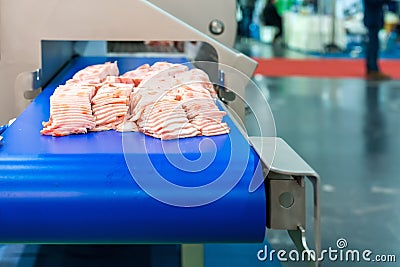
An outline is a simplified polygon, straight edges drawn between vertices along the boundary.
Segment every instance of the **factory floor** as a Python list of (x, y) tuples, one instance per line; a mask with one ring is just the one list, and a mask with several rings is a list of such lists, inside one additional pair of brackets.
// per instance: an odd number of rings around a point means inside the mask
[[(400, 262), (400, 232), (398, 227), (400, 223), (400, 209), (397, 204), (400, 200), (400, 167), (398, 163), (400, 158), (400, 81), (378, 82), (368, 82), (358, 79), (301, 78), (297, 77), (279, 78), (256, 77), (256, 81), (267, 95), (275, 119), (277, 134), (285, 140), (320, 174), (322, 181), (321, 216), (322, 232), (322, 249), (337, 249), (337, 240), (346, 239), (348, 249), (370, 250), (375, 254), (395, 254)], [(285, 233), (269, 231), (268, 240), (274, 248), (289, 251), (293, 246)], [(366, 262), (345, 262), (325, 260), (323, 266), (364, 266)], [(305, 266), (298, 263), (289, 262), (283, 266)], [(400, 266), (396, 263), (386, 263), (382, 266)], [(312, 213), (309, 208), (308, 216), (312, 219)], [(308, 207), (313, 204), (309, 200)]]
[[(284, 77), (270, 78), (257, 75), (254, 79), (268, 100), (275, 119), (277, 135), (287, 141), (320, 175), (322, 179), (321, 217), (322, 231), (322, 249), (338, 249), (337, 241), (344, 238), (347, 242), (347, 248), (362, 251), (371, 249), (374, 255), (396, 255), (397, 263), (380, 263), (384, 266), (399, 266), (400, 256), (400, 229), (400, 209), (397, 204), (400, 199), (400, 167), (398, 163), (400, 158), (400, 81), (373, 82), (355, 78), (351, 79), (295, 77)], [(300, 52), (280, 47), (274, 47), (250, 40), (246, 40), (238, 43), (238, 49), (251, 56), (264, 57), (306, 58), (308, 56)], [(267, 232), (268, 240), (276, 250), (282, 249), (289, 251), (294, 248), (286, 233), (271, 230)], [(326, 256), (322, 266), (366, 266), (365, 261), (356, 262), (336, 260), (329, 260)], [(289, 261), (282, 266), (304, 266), (306, 265)], [(308, 216), (312, 219), (312, 202), (308, 201)], [(376, 262), (368, 266), (381, 266)], [(310, 230), (312, 225), (307, 225)]]
[[(337, 257), (325, 255), (322, 266), (400, 266), (400, 209), (397, 204), (400, 200), (400, 137), (400, 81), (373, 82), (357, 78), (345, 78), (276, 77), (272, 78), (256, 75), (253, 79), (267, 98), (275, 120), (277, 136), (281, 137), (319, 173), (322, 181), (321, 218), (322, 249), (342, 251), (344, 255), (350, 250), (357, 250), (360, 256), (360, 261), (352, 260), (351, 256)], [(261, 246), (247, 245), (215, 245), (208, 248), (217, 249), (218, 253), (213, 253), (214, 261), (220, 264), (208, 266), (269, 266), (266, 262), (250, 262), (249, 258), (254, 258)], [(279, 57), (299, 59), (310, 58), (307, 54), (277, 46), (275, 47), (252, 40), (245, 39), (237, 44), (237, 48), (249, 56), (268, 58)], [(286, 231), (267, 230), (267, 240), (276, 251), (283, 250), (288, 253), (295, 248)], [(312, 199), (307, 200), (307, 229), (312, 231)], [(289, 259), (281, 265), (285, 267), (308, 266), (304, 262)], [(372, 251), (371, 262), (366, 262), (360, 254), (367, 250)], [(247, 125), (250, 131), (256, 126), (253, 121)], [(312, 196), (311, 186), (307, 186), (307, 196)], [(240, 251), (241, 255), (246, 255), (242, 260), (234, 255)], [(390, 255), (396, 255), (396, 262), (388, 262), (395, 258)], [(346, 247), (339, 249), (345, 241)], [(387, 262), (377, 262), (380, 258)], [(312, 234), (308, 237), (312, 240)]]
[[(347, 245), (346, 249), (362, 252), (368, 250), (372, 252), (371, 257), (396, 255), (397, 263), (366, 263), (361, 257), (360, 262), (342, 259), (330, 259), (326, 256), (322, 266), (399, 266), (400, 258), (400, 209), (398, 205), (400, 199), (400, 81), (396, 80), (384, 82), (368, 82), (363, 79), (340, 79), (297, 77), (286, 77), (270, 78), (257, 75), (254, 80), (268, 100), (275, 119), (277, 133), (320, 174), (322, 180), (321, 217), (322, 249), (337, 249), (346, 241)], [(25, 267), (84, 266), (179, 266), (179, 246), (64, 246), (10, 245), (0, 247), (0, 266)], [(278, 266), (280, 264), (257, 260), (257, 252), (263, 248), (267, 241), (276, 251), (283, 250), (288, 253), (295, 248), (286, 231), (267, 230), (266, 241), (261, 244), (225, 244), (205, 246), (205, 267), (228, 266), (234, 267), (253, 266)], [(244, 40), (238, 44), (237, 48), (250, 55), (267, 58), (276, 56), (298, 58), (309, 57), (301, 53), (281, 48), (277, 50), (268, 45)], [(307, 230), (312, 230), (312, 201), (307, 199)], [(281, 266), (308, 266), (303, 262), (289, 260)], [(306, 195), (311, 196), (310, 187)]]

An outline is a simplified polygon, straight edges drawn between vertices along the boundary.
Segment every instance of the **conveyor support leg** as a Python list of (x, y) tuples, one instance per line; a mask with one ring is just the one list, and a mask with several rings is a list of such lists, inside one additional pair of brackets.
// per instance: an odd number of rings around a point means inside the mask
[(182, 267), (204, 267), (204, 245), (200, 244), (182, 244), (181, 247), (181, 263)]
[[(309, 251), (310, 255), (314, 255), (313, 260), (309, 263), (313, 266), (320, 266), (319, 257), (321, 250), (320, 219), (320, 177), (283, 139), (272, 137), (250, 137), (249, 141), (260, 156), (266, 176), (267, 196), (268, 209), (267, 228), (274, 229), (288, 230), (293, 241), (300, 251)], [(313, 187), (314, 227), (314, 248), (311, 252), (307, 244), (305, 226), (306, 224), (306, 208), (305, 183), (307, 179), (312, 183)]]

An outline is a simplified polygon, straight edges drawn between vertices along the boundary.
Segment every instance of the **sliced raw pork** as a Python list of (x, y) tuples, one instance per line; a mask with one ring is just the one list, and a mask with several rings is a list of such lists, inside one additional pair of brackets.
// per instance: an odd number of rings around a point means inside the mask
[(40, 133), (59, 136), (74, 133), (84, 133), (88, 131), (100, 131), (114, 129), (118, 131), (140, 131), (155, 138), (168, 139), (182, 138), (200, 135), (210, 136), (229, 133), (229, 126), (222, 121), (226, 113), (218, 108), (215, 101), (216, 94), (213, 86), (205, 72), (199, 69), (188, 69), (186, 65), (163, 62), (157, 62), (152, 65), (145, 64), (120, 76), (116, 62), (112, 63), (107, 63), (90, 66), (76, 73), (66, 86), (59, 86), (51, 98), (51, 116), (49, 121), (43, 124), (44, 128)]
[(95, 119), (93, 116), (90, 102), (95, 90), (94, 86), (63, 85), (58, 87), (50, 98), (50, 117), (49, 121), (43, 123), (44, 128), (41, 130), (41, 134), (46, 135), (59, 136), (63, 136), (71, 134), (87, 133), (87, 131), (93, 129), (95, 126)]
[(70, 83), (80, 83), (95, 84), (99, 84), (104, 79), (108, 76), (118, 76), (119, 74), (119, 70), (116, 62), (110, 63), (112, 62), (105, 62), (107, 63), (89, 66), (77, 72), (69, 82)]
[(138, 121), (139, 130), (148, 135), (165, 140), (192, 137), (198, 135), (199, 131), (188, 120), (180, 102), (172, 99), (165, 98), (152, 105), (148, 105), (146, 106), (142, 115)]
[(91, 99), (93, 113), (96, 123), (96, 127), (90, 131), (98, 131), (115, 129), (119, 128), (118, 126), (124, 122), (127, 113), (129, 108), (130, 98), (133, 91), (133, 85), (127, 84), (113, 84), (105, 84), (99, 88), (95, 96)]

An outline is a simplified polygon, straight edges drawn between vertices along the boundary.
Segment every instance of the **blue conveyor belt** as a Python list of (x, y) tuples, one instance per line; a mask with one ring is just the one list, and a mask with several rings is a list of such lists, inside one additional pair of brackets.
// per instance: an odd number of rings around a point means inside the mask
[[(131, 169), (134, 177), (130, 173), (124, 157), (121, 133), (110, 131), (60, 137), (40, 136), (41, 122), (49, 119), (49, 98), (57, 85), (65, 83), (77, 71), (89, 65), (117, 60), (121, 73), (135, 68), (142, 64), (163, 61), (178, 63), (186, 62), (184, 58), (93, 58), (75, 58), (42, 92), (4, 133), (3, 146), (0, 146), (0, 243), (16, 242), (53, 243), (200, 243), (223, 242), (261, 242), (264, 237), (266, 222), (266, 204), (264, 187), (249, 194), (248, 188), (253, 175), (260, 177), (262, 173), (257, 167), (258, 157), (228, 116), (225, 120), (231, 128), (231, 134), (212, 137), (197, 137), (179, 140), (162, 141), (139, 133), (127, 133), (124, 137), (131, 144), (127, 152), (134, 163)], [(155, 174), (148, 170), (148, 162), (152, 162), (160, 174), (179, 186), (200, 188), (218, 179), (229, 167), (232, 179), (239, 175), (238, 183), (223, 197), (208, 204), (195, 207), (179, 207), (163, 203), (149, 196), (133, 178), (144, 178), (151, 180)], [(199, 145), (205, 155), (208, 149), (215, 150), (215, 157), (211, 164), (201, 171), (183, 170), (169, 163), (169, 159), (173, 159), (182, 153), (187, 159), (194, 160), (200, 157)], [(201, 194), (187, 192), (173, 197), (193, 202), (215, 192), (202, 190)], [(156, 186), (152, 190), (163, 197), (176, 193)], [(208, 147), (206, 139), (213, 141), (214, 146)]]

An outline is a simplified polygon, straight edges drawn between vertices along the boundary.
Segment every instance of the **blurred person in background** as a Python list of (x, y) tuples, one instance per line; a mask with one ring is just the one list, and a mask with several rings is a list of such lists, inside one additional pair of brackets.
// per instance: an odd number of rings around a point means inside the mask
[(282, 36), (282, 18), (278, 11), (276, 7), (276, 0), (267, 0), (267, 3), (263, 10), (262, 15), (263, 24), (267, 26), (273, 26), (277, 28), (277, 33), (276, 31), (272, 44), (276, 44), (277, 40)]
[(399, 2), (395, 1), (391, 0), (393, 1), (389, 1), (388, 6), (388, 11), (395, 13), (397, 13), (398, 9), (398, 3)]
[(308, 6), (312, 7), (312, 11), (313, 13), (317, 13), (318, 11), (318, 0), (304, 0), (303, 3), (304, 6)]
[(383, 6), (389, 3), (389, 0), (364, 0), (364, 23), (368, 31), (368, 41), (366, 47), (366, 76), (368, 80), (387, 80), (391, 79), (389, 76), (381, 72), (378, 65), (379, 47), (379, 39), (378, 35), (379, 31), (383, 28), (384, 24), (384, 17)]
[(242, 16), (242, 19), (239, 24), (239, 33), (244, 37), (250, 37), (250, 24), (252, 23), (255, 4), (256, 0), (238, 0), (238, 2)]

